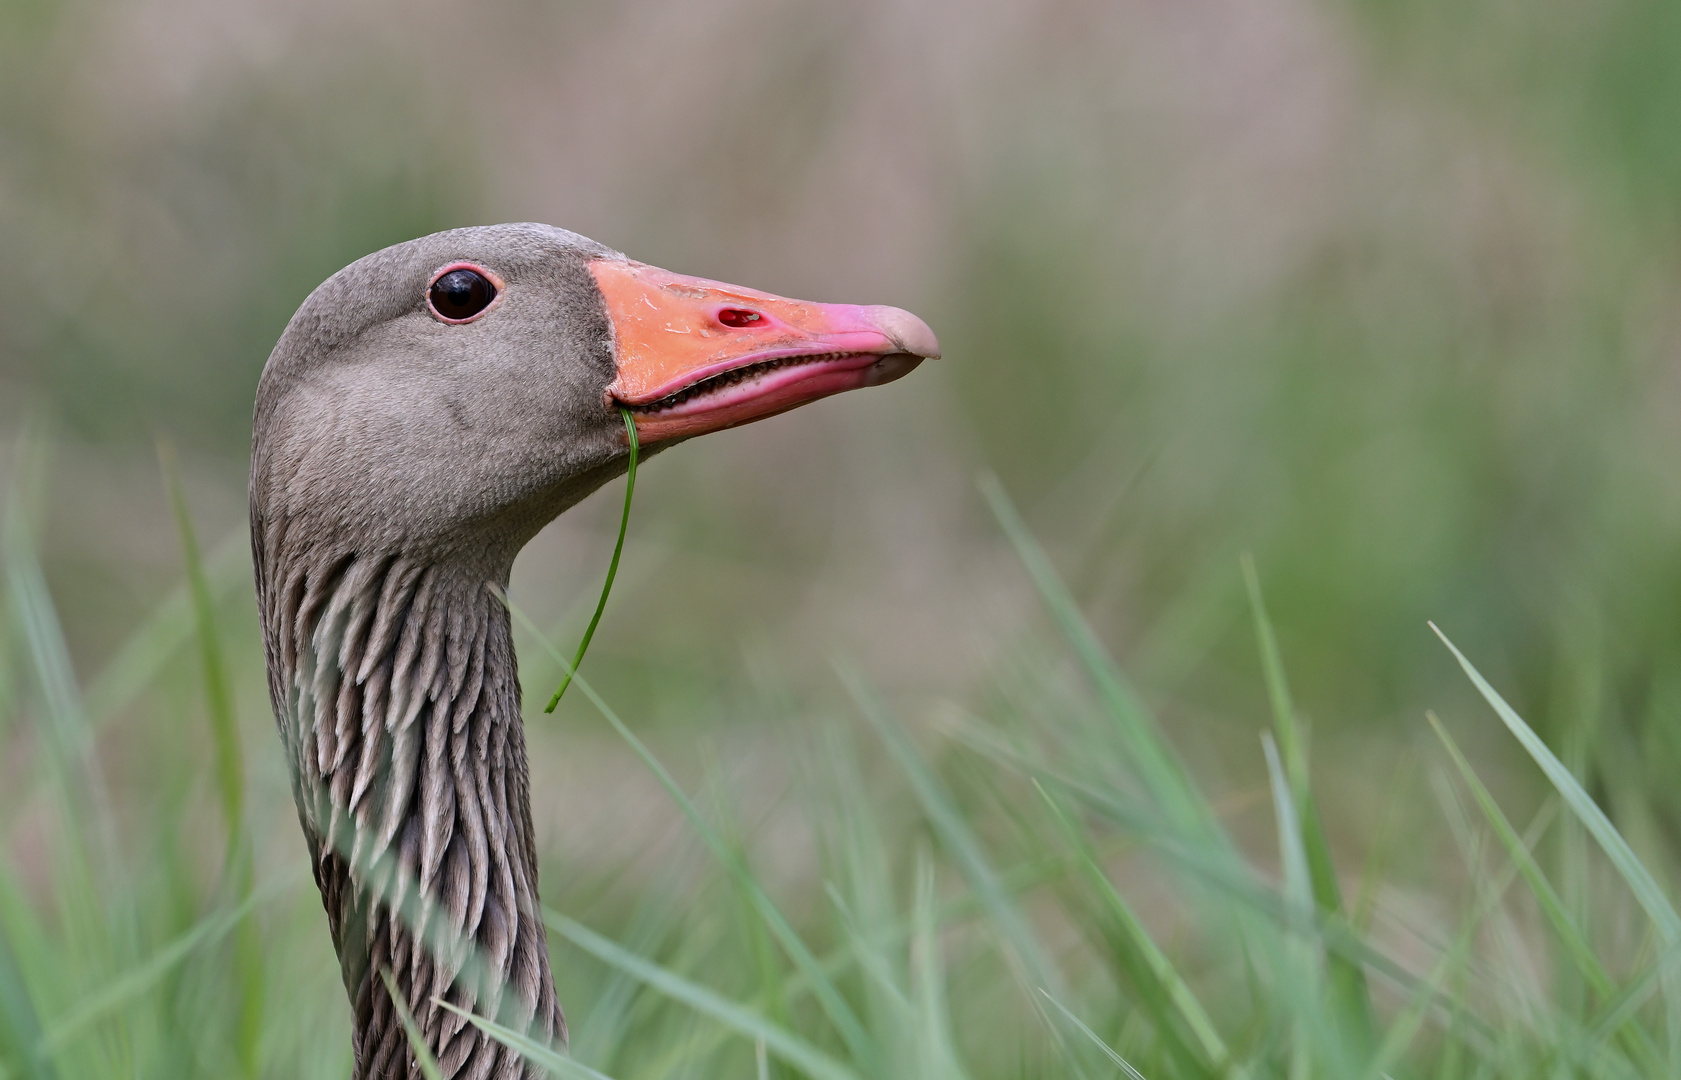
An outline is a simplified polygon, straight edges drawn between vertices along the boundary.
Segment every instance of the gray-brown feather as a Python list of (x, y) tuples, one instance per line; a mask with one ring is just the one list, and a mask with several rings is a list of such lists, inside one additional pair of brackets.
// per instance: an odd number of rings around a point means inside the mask
[[(405, 1036), (388, 999), (381, 972), (388, 970), (449, 1077), (523, 1077), (518, 1059), (434, 1003), (436, 997), (528, 1030), (541, 1040), (564, 1040), (564, 1022), (553, 992), (537, 898), (537, 867), (526, 793), (526, 767), (507, 612), (492, 591), (506, 584), (451, 575), (434, 567), (417, 574), (407, 559), (367, 559), (304, 576), (302, 611), (281, 651), (297, 657), (280, 720), (289, 745), (303, 824), (355, 1016), (357, 1077), (408, 1076), (411, 1062)], [(388, 692), (392, 684), (411, 687), (401, 696)]]

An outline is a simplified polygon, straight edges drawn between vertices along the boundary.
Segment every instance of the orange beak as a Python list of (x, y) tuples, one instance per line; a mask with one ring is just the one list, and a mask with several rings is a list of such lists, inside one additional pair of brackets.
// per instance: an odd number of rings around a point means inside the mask
[(684, 438), (754, 421), (839, 392), (889, 382), (906, 374), (924, 359), (939, 357), (939, 345), (931, 329), (913, 314), (893, 307), (816, 304), (681, 275), (632, 261), (598, 260), (589, 264), (612, 322), (617, 374), (607, 393), (609, 406), (622, 405), (631, 411), (641, 443)]

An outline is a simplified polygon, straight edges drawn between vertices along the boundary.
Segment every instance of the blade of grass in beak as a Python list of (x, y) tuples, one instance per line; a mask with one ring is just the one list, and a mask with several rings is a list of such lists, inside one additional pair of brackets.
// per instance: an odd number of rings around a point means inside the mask
[(627, 531), (634, 490), (639, 452), (639, 444), (634, 421), (629, 409), (620, 408), (628, 439), (629, 453), (625, 496), (620, 527), (601, 595), (595, 610), (571, 663), (564, 666), (564, 676), (561, 683), (544, 709), (545, 714), (553, 712), (573, 679), (603, 614), (618, 568)]

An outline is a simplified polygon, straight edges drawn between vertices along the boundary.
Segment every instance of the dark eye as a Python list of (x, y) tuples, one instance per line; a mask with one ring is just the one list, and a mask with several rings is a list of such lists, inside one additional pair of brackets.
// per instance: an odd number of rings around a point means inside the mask
[(429, 299), (434, 312), (445, 320), (464, 321), (482, 312), (496, 297), (496, 288), (486, 277), (470, 269), (454, 269), (440, 276), (430, 287)]

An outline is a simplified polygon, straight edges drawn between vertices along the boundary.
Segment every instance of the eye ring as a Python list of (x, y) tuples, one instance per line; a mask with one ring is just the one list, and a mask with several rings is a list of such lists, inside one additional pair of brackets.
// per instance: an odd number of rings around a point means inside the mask
[(476, 321), (500, 301), (505, 289), (505, 283), (499, 275), (476, 263), (457, 261), (441, 267), (430, 276), (425, 294), (426, 305), (432, 316), (447, 324), (458, 325)]

